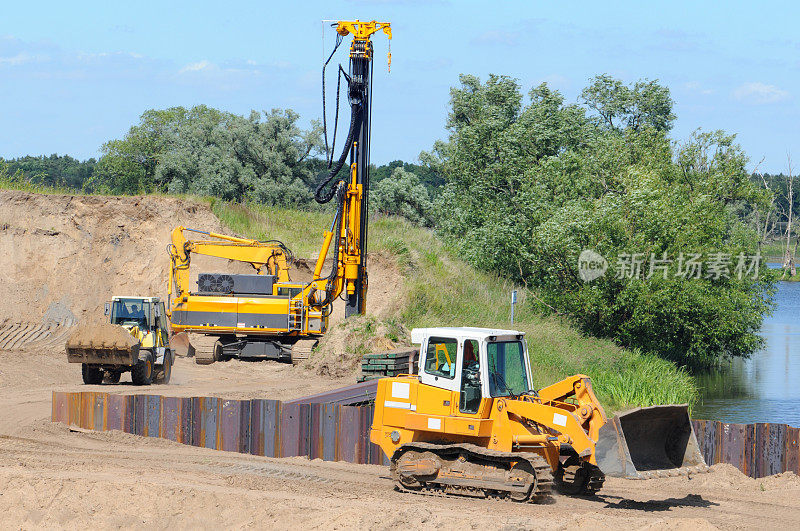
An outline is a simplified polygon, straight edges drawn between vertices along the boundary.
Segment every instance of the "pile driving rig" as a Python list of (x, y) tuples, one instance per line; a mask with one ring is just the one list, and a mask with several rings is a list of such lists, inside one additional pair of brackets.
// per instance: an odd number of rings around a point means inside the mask
[[(352, 21), (343, 21), (336, 24), (337, 41), (334, 53), (346, 35), (353, 35), (347, 73), (340, 66), (340, 76), (346, 79), (351, 112), (351, 123), (340, 157), (334, 162), (332, 156), (328, 162), (329, 172), (315, 190), (315, 199), (320, 205), (335, 200), (335, 211), (330, 230), (326, 230), (311, 280), (306, 283), (291, 282), (289, 275), (291, 253), (283, 243), (275, 241), (262, 242), (180, 227), (174, 229), (169, 249), (171, 267), (168, 281), (169, 305), (170, 322), (174, 333), (190, 332), (219, 337), (210, 356), (198, 354), (197, 363), (209, 363), (233, 357), (292, 360), (294, 347), (302, 340), (315, 340), (325, 333), (334, 300), (342, 294), (346, 302), (345, 317), (365, 313), (368, 283), (366, 263), (368, 212), (371, 76), (370, 66), (373, 56), (371, 36), (380, 30), (391, 39), (391, 29), (388, 23)], [(235, 275), (220, 273), (199, 274), (197, 291), (191, 291), (189, 270), (192, 254), (200, 254), (249, 263), (257, 273), (249, 275)], [(325, 260), (332, 245), (334, 249), (330, 269), (325, 273)], [(209, 239), (191, 240), (184, 235), (189, 231), (204, 235)], [(340, 172), (349, 158), (349, 174), (343, 177)]]

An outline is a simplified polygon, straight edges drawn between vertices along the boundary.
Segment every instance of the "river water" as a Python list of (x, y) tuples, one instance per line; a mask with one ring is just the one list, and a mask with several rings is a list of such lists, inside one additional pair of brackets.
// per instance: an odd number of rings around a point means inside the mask
[(692, 417), (700, 419), (711, 419), (739, 423), (768, 422), (788, 424), (800, 428), (800, 282), (779, 282), (775, 300), (777, 305), (773, 315), (765, 318), (761, 332), (766, 341), (764, 348), (746, 360), (734, 360), (726, 370), (698, 376), (697, 382), (701, 392), (701, 401), (694, 407)]

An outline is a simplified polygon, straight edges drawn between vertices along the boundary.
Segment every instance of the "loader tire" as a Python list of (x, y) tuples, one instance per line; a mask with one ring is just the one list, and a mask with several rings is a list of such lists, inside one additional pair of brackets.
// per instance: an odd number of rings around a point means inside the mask
[(121, 376), (121, 372), (117, 371), (106, 371), (105, 376), (105, 380), (106, 382), (115, 384), (119, 383)]
[(104, 373), (102, 369), (90, 366), (86, 364), (82, 364), (82, 376), (84, 384), (89, 385), (98, 385), (102, 383), (104, 375)]
[(138, 362), (134, 366), (132, 370), (132, 380), (135, 385), (149, 385), (152, 383), (154, 372), (154, 358), (152, 353), (148, 350), (140, 350)]
[(158, 376), (154, 383), (163, 384), (168, 384), (170, 380), (173, 360), (173, 354), (168, 350), (165, 354), (164, 358), (164, 362), (161, 369), (158, 372)]

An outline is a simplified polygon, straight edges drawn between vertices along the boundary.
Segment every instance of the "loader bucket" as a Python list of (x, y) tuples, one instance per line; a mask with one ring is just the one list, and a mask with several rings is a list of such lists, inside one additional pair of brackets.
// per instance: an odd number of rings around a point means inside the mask
[(70, 336), (65, 345), (68, 361), (72, 363), (77, 363), (132, 366), (137, 362), (139, 353), (140, 343), (128, 330), (121, 326), (107, 323), (100, 324), (87, 324), (79, 326)]
[(184, 357), (195, 357), (195, 347), (190, 343), (188, 335), (186, 332), (181, 332), (176, 334), (171, 337), (169, 342), (170, 348), (177, 356)]
[(608, 476), (643, 479), (705, 470), (707, 467), (698, 445), (688, 413), (688, 406), (684, 404), (646, 407), (631, 410), (611, 418), (599, 431), (599, 439), (596, 445), (596, 457), (598, 466)]

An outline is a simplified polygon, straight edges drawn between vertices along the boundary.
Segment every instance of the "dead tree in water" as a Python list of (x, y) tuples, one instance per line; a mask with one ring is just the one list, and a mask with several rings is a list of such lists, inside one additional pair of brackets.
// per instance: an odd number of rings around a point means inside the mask
[(785, 278), (788, 271), (792, 277), (796, 274), (795, 262), (794, 258), (797, 250), (797, 240), (792, 248), (791, 244), (793, 220), (793, 181), (791, 156), (787, 154), (788, 175), (787, 180), (787, 191), (786, 195), (788, 207), (787, 218), (787, 224), (785, 232), (785, 238), (783, 270), (782, 278)]

